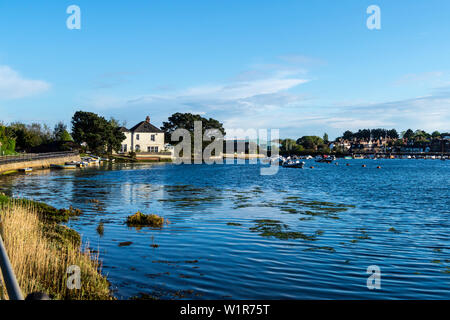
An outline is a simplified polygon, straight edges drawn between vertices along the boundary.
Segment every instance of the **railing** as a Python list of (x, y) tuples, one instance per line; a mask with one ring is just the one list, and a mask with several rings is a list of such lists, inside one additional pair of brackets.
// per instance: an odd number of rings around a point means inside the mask
[(5, 164), (21, 162), (40, 160), (55, 158), (63, 157), (74, 156), (78, 155), (79, 153), (75, 151), (72, 151), (68, 152), (59, 152), (47, 153), (29, 154), (25, 154), (17, 156), (1, 156), (0, 159), (0, 165)]

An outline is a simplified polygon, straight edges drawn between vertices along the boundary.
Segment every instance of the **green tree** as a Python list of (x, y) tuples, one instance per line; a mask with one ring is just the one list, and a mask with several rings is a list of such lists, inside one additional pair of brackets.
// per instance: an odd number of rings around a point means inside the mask
[(59, 122), (59, 123), (55, 125), (55, 127), (53, 131), (53, 139), (56, 141), (65, 142), (69, 141), (73, 141), (72, 137), (71, 136), (67, 130), (67, 126), (62, 122)]
[(103, 117), (97, 115), (97, 114), (89, 112), (77, 111), (72, 118), (72, 136), (75, 142), (79, 144), (86, 143), (90, 151), (100, 154), (106, 152), (111, 153), (112, 151), (116, 151), (120, 150), (121, 142), (125, 139), (125, 135), (120, 131), (120, 127), (115, 119), (108, 121)]
[(392, 130), (388, 130), (387, 133), (388, 138), (394, 139), (398, 139), (399, 137), (399, 135), (397, 131), (395, 130), (397, 129), (390, 129)]
[(281, 143), (280, 152), (285, 153), (295, 153), (299, 151), (299, 149), (297, 149), (301, 146), (298, 146), (295, 140), (291, 139), (283, 139), (285, 140), (281, 140)]
[(42, 125), (38, 123), (33, 123), (30, 125), (26, 125), (22, 123), (16, 122), (10, 125), (10, 129), (12, 130), (14, 137), (16, 141), (16, 146), (17, 150), (23, 151), (27, 151), (35, 147), (48, 143), (52, 140), (52, 135), (50, 130), (47, 125)]
[(15, 153), (15, 149), (16, 143), (12, 130), (10, 128), (0, 124), (0, 155), (8, 155), (13, 154)]
[(414, 131), (411, 129), (410, 129), (406, 130), (406, 131), (402, 133), (402, 138), (408, 139), (412, 139), (414, 136)]
[(319, 146), (324, 145), (324, 141), (322, 138), (315, 136), (303, 136), (303, 137), (297, 140), (297, 144), (303, 146), (303, 148), (312, 150), (317, 151), (319, 147)]
[(124, 133), (120, 131), (121, 127), (118, 121), (113, 118), (112, 117), (108, 123), (106, 138), (106, 146), (108, 154), (112, 154), (113, 151), (118, 152), (121, 148), (122, 143), (123, 141), (126, 137)]
[(329, 137), (327, 133), (324, 133), (323, 138), (323, 139), (325, 143), (329, 143)]
[[(217, 129), (224, 135), (226, 134), (222, 123), (215, 119), (211, 118), (208, 119), (196, 114), (186, 113), (176, 113), (169, 117), (167, 122), (163, 122), (162, 130), (169, 135), (178, 129), (185, 129), (193, 133), (194, 131), (194, 121), (202, 121), (202, 130), (204, 131), (208, 129)], [(170, 137), (168, 137), (168, 141), (170, 141)]]
[(437, 139), (441, 137), (441, 133), (438, 131), (434, 131), (432, 134), (432, 138), (435, 139)]
[[(196, 114), (186, 113), (175, 113), (169, 117), (167, 122), (163, 122), (163, 127), (162, 125), (161, 130), (165, 132), (166, 137), (166, 141), (170, 142), (172, 133), (178, 129), (185, 129), (189, 131), (191, 135), (192, 139), (192, 149), (194, 145), (193, 137), (194, 135), (194, 124), (197, 120), (202, 122), (202, 137), (207, 129), (215, 129), (219, 130), (224, 137), (226, 133), (222, 123), (216, 119), (210, 118), (208, 119)], [(203, 149), (211, 142), (206, 141), (202, 143)]]
[(343, 137), (344, 140), (348, 140), (348, 141), (353, 139), (354, 137), (354, 133), (351, 131), (348, 130), (344, 132)]

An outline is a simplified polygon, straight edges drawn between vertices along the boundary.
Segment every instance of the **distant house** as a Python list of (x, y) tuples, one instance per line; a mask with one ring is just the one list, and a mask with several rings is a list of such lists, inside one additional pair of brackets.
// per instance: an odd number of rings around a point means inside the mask
[(126, 138), (122, 143), (121, 152), (126, 153), (131, 151), (138, 152), (148, 152), (157, 153), (165, 150), (164, 132), (156, 127), (150, 123), (150, 118), (151, 117), (147, 116), (145, 121), (140, 122), (130, 129), (123, 127), (122, 126), (121, 131), (125, 134)]

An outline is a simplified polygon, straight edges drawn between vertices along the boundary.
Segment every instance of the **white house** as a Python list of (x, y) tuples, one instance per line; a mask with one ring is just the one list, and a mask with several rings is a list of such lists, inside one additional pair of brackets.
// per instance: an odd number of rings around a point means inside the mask
[(121, 131), (125, 134), (126, 138), (122, 143), (121, 152), (126, 153), (131, 151), (138, 152), (160, 152), (165, 150), (164, 132), (156, 127), (150, 123), (150, 118), (151, 117), (147, 116), (145, 121), (139, 123), (130, 129), (123, 127), (122, 126)]

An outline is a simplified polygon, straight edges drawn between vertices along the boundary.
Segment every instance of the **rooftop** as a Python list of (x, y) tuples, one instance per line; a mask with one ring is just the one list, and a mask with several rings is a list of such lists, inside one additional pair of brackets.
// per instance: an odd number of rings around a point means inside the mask
[(130, 129), (123, 127), (121, 129), (122, 132), (126, 132), (143, 133), (163, 133), (163, 131), (158, 128), (150, 123), (150, 117), (147, 116), (146, 120), (140, 122), (136, 125)]

